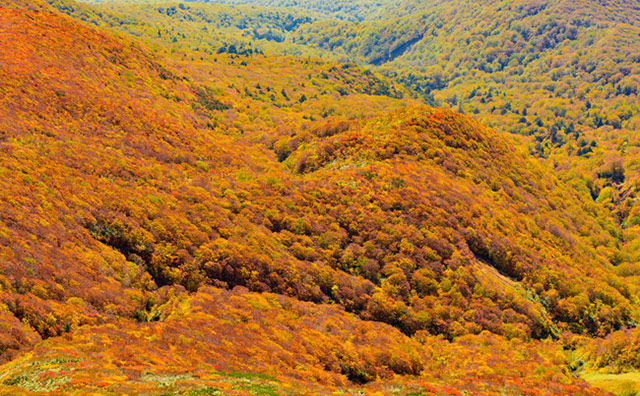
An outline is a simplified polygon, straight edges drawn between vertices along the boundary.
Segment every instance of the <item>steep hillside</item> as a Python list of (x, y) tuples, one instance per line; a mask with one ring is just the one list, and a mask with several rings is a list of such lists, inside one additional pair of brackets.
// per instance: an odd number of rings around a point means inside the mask
[(506, 394), (511, 395), (602, 395), (606, 394), (571, 376), (564, 367), (565, 357), (553, 344), (546, 342), (524, 342), (518, 338), (508, 341), (489, 333), (463, 336), (455, 344), (433, 337), (410, 339), (390, 326), (358, 320), (334, 306), (316, 305), (269, 294), (254, 294), (239, 290), (229, 292), (206, 287), (193, 295), (171, 297), (167, 303), (157, 310), (158, 321), (142, 324), (121, 320), (114, 324), (83, 327), (63, 338), (52, 338), (40, 344), (30, 353), (2, 367), (0, 395), (34, 395), (43, 394), (82, 395), (91, 392), (102, 395), (143, 394), (154, 395), (324, 395), (331, 393), (350, 395), (412, 394), (425, 396)]
[[(147, 289), (177, 280), (191, 288), (196, 288), (200, 278), (185, 278), (164, 265), (175, 260), (194, 261), (195, 248), (221, 235), (232, 237), (231, 222), (239, 200), (229, 187), (243, 180), (259, 194), (261, 188), (272, 189), (265, 181), (283, 172), (271, 153), (250, 144), (238, 146), (238, 140), (225, 134), (239, 134), (269, 123), (276, 125), (290, 118), (287, 103), (299, 105), (298, 100), (285, 98), (280, 87), (274, 102), (284, 110), (261, 121), (249, 122), (247, 113), (240, 114), (230, 106), (240, 106), (252, 96), (239, 96), (224, 103), (216, 99), (216, 89), (187, 82), (188, 78), (175, 75), (134, 44), (91, 30), (47, 12), (26, 13), (3, 8), (2, 89), (1, 127), (3, 152), (2, 225), (3, 289), (19, 329), (26, 323), (42, 337), (55, 335), (80, 323), (104, 320), (94, 308), (104, 313), (130, 316), (145, 306)], [(326, 88), (346, 89), (339, 79), (350, 79), (349, 90), (366, 90), (379, 80), (367, 75), (359, 79), (360, 85), (348, 77), (350, 72), (314, 63), (308, 67), (327, 68)], [(235, 224), (244, 234), (255, 228), (248, 217)], [(337, 91), (323, 94), (328, 102), (341, 95)], [(143, 224), (154, 227), (157, 237), (137, 226)], [(158, 236), (172, 245), (154, 246)], [(219, 123), (224, 123), (224, 133), (211, 130)], [(8, 349), (26, 342), (16, 337)], [(76, 297), (90, 302), (88, 307), (70, 298)], [(225, 89), (236, 92), (234, 84), (224, 84)], [(375, 112), (377, 98), (372, 98), (370, 109)], [(292, 67), (283, 59), (281, 68)], [(291, 81), (281, 79), (278, 84), (283, 86)]]
[[(530, 136), (526, 146), (537, 156), (551, 159), (563, 178), (579, 186), (601, 201), (610, 200), (609, 206), (624, 226), (631, 228), (624, 238), (637, 246), (639, 219), (634, 201), (638, 179), (636, 130), (640, 124), (637, 102), (638, 88), (639, 6), (638, 2), (552, 0), (544, 2), (447, 0), (423, 2), (360, 2), (222, 1), (216, 3), (240, 4), (232, 7), (208, 2), (167, 3), (151, 1), (100, 1), (99, 13), (117, 15), (117, 23), (75, 12), (78, 16), (141, 36), (176, 50), (189, 48), (210, 51), (261, 51), (315, 56), (367, 65), (401, 82), (428, 102), (466, 113), (499, 130)], [(630, 248), (621, 260), (634, 265), (635, 248)], [(214, 25), (216, 34), (207, 31)]]
[(301, 388), (320, 395), (345, 387), (345, 392), (443, 394), (507, 392), (516, 395), (538, 388), (542, 394), (601, 394), (570, 375), (559, 344), (543, 340), (567, 331), (592, 336), (606, 334), (637, 321), (636, 284), (615, 271), (620, 236), (614, 219), (585, 192), (574, 190), (522, 150), (469, 117), (415, 103), (398, 84), (349, 64), (332, 65), (309, 59), (228, 53), (183, 52), (165, 59), (135, 41), (84, 25), (43, 6), (18, 2), (0, 8), (0, 298), (0, 359), (7, 362), (0, 370), (0, 393), (117, 394), (302, 394)]

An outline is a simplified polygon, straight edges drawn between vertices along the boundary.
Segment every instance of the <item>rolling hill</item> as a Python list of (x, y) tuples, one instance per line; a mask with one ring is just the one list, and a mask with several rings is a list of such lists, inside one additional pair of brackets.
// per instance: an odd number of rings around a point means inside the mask
[[(610, 199), (610, 208), (629, 231), (625, 239), (637, 246), (637, 211), (634, 207), (637, 180), (638, 77), (637, 62), (639, 7), (638, 2), (596, 1), (577, 2), (561, 0), (532, 2), (514, 1), (385, 1), (331, 2), (257, 1), (175, 2), (110, 0), (95, 2), (100, 16), (81, 10), (81, 6), (59, 7), (83, 19), (137, 35), (174, 51), (185, 49), (207, 51), (252, 51), (320, 57), (333, 61), (350, 61), (370, 68), (400, 82), (427, 103), (450, 108), (465, 113), (498, 130), (528, 136), (525, 144), (533, 155), (549, 159), (564, 180), (577, 185), (602, 201)], [(623, 170), (623, 177), (611, 178), (610, 168), (615, 165)], [(104, 15), (111, 15), (115, 20), (105, 20)], [(634, 256), (634, 248), (626, 256)]]
[(350, 63), (333, 64), (309, 58), (252, 53), (155, 50), (143, 42), (68, 18), (44, 3), (16, 0), (0, 8), (0, 206), (0, 360), (0, 394), (324, 394), (338, 390), (347, 394), (477, 394), (605, 394), (573, 376), (562, 348), (570, 336), (600, 337), (638, 321), (636, 273), (619, 269), (623, 234), (614, 215), (586, 191), (573, 187), (508, 138), (461, 114), (424, 105), (393, 80)]

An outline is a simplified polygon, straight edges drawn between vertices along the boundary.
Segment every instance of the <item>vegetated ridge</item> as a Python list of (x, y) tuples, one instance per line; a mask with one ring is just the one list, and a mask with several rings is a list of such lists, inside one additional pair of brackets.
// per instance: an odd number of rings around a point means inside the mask
[(333, 65), (314, 60), (258, 54), (180, 54), (165, 58), (132, 39), (84, 25), (39, 3), (15, 1), (0, 9), (0, 132), (2, 188), (0, 216), (0, 357), (7, 362), (0, 371), (0, 393), (117, 394), (299, 394), (303, 388), (319, 394), (335, 391), (391, 394), (397, 387), (417, 394), (504, 393), (519, 394), (534, 389), (544, 394), (602, 394), (570, 374), (559, 343), (545, 341), (569, 332), (591, 336), (604, 335), (636, 321), (635, 283), (617, 273), (611, 261), (619, 253), (619, 229), (609, 212), (499, 135), (466, 116), (416, 103), (397, 83), (348, 63)]

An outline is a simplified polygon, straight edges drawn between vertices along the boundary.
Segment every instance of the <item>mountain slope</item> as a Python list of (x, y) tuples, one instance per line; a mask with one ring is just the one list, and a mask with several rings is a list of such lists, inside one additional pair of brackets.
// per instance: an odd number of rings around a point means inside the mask
[[(610, 200), (609, 208), (629, 230), (625, 236), (631, 246), (636, 246), (639, 233), (636, 202), (637, 162), (638, 94), (637, 61), (639, 6), (637, 2), (596, 1), (576, 2), (557, 0), (545, 2), (499, 1), (480, 1), (380, 2), (373, 13), (372, 2), (343, 3), (271, 1), (232, 1), (220, 3), (243, 4), (232, 6), (199, 2), (165, 3), (149, 0), (132, 5), (130, 1), (104, 1), (98, 5), (102, 16), (112, 13), (119, 18), (118, 23), (102, 22), (100, 17), (85, 18), (85, 11), (76, 11), (75, 15), (147, 38), (175, 50), (189, 48), (210, 51), (262, 51), (316, 56), (368, 65), (403, 84), (428, 102), (473, 115), (484, 123), (499, 130), (530, 136), (525, 144), (535, 156), (550, 159), (563, 178), (590, 192), (594, 199)], [(632, 247), (620, 258), (630, 266), (637, 265)], [(620, 177), (610, 177), (613, 165), (621, 170)], [(206, 30), (213, 25), (216, 36)]]
[(600, 395), (604, 393), (571, 376), (564, 367), (565, 357), (549, 342), (524, 342), (516, 338), (510, 342), (489, 333), (463, 337), (454, 344), (434, 337), (410, 339), (390, 326), (358, 320), (335, 307), (305, 303), (272, 294), (255, 294), (236, 289), (232, 292), (204, 288), (195, 294), (174, 296), (158, 310), (158, 321), (142, 324), (121, 320), (113, 324), (83, 327), (64, 338), (52, 338), (40, 344), (30, 353), (2, 367), (0, 394), (15, 395), (52, 394), (79, 395), (95, 392), (102, 395), (135, 394), (207, 395), (211, 394), (248, 395), (283, 395), (343, 393), (372, 395), (404, 393), (428, 395), (495, 394), (523, 395), (532, 392), (542, 395)]
[[(0, 146), (0, 215), (0, 350), (3, 361), (0, 392), (7, 394), (52, 391), (64, 394), (141, 392), (194, 394), (232, 388), (237, 394), (294, 393), (308, 386), (321, 395), (337, 385), (356, 391), (392, 393), (397, 385), (426, 394), (455, 394), (457, 388), (481, 395), (506, 389), (516, 395), (528, 388), (542, 388), (546, 394), (600, 393), (570, 376), (557, 344), (533, 340), (571, 331), (592, 335), (605, 334), (637, 320), (633, 283), (616, 274), (611, 261), (619, 251), (615, 221), (585, 193), (570, 188), (532, 158), (489, 129), (464, 116), (402, 99), (408, 93), (388, 80), (350, 64), (332, 65), (313, 60), (255, 55), (189, 53), (163, 59), (135, 41), (82, 25), (53, 11), (31, 10), (17, 2), (10, 8), (0, 7)], [(475, 356), (490, 366), (511, 347), (536, 353), (515, 355), (496, 371), (461, 360), (442, 362), (433, 356)], [(238, 375), (237, 370), (281, 377), (280, 383), (264, 376)], [(102, 369), (97, 382), (90, 378)]]

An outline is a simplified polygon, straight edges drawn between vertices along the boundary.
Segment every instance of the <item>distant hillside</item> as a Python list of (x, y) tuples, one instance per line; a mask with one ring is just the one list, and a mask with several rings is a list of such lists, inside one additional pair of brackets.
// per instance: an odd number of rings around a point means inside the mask
[[(446, 0), (425, 2), (335, 2), (247, 1), (237, 5), (194, 2), (170, 3), (147, 0), (134, 5), (127, 1), (104, 1), (97, 7), (102, 17), (88, 17), (82, 12), (66, 10), (82, 18), (141, 36), (172, 50), (230, 51), (235, 52), (259, 51), (317, 57), (366, 65), (402, 83), (423, 101), (469, 114), (496, 129), (528, 136), (527, 147), (536, 156), (550, 159), (565, 180), (570, 180), (601, 201), (610, 200), (610, 208), (629, 232), (625, 239), (636, 241), (638, 234), (638, 208), (634, 206), (638, 180), (636, 131), (640, 125), (637, 101), (639, 81), (640, 15), (638, 2), (595, 1), (499, 2)], [(609, 177), (612, 164), (621, 164), (619, 177)], [(117, 22), (103, 20), (107, 14), (117, 15)], [(631, 263), (634, 249), (630, 249), (624, 261)]]
[[(391, 0), (356, 0), (352, 1), (342, 0), (329, 1), (321, 0), (302, 1), (296, 0), (243, 0), (213, 1), (205, 0), (200, 3), (218, 4), (222, 3), (236, 5), (246, 5), (264, 7), (270, 7), (287, 8), (292, 9), (295, 13), (310, 12), (322, 18), (347, 20), (350, 21), (361, 21), (365, 19), (371, 19), (380, 15), (381, 10), (386, 11), (389, 5), (396, 4)], [(149, 4), (162, 2), (155, 0), (131, 0), (130, 3)], [(84, 3), (93, 4), (99, 4), (113, 2), (110, 0), (88, 0)], [(182, 4), (192, 3), (196, 2), (192, 0), (187, 0)]]

